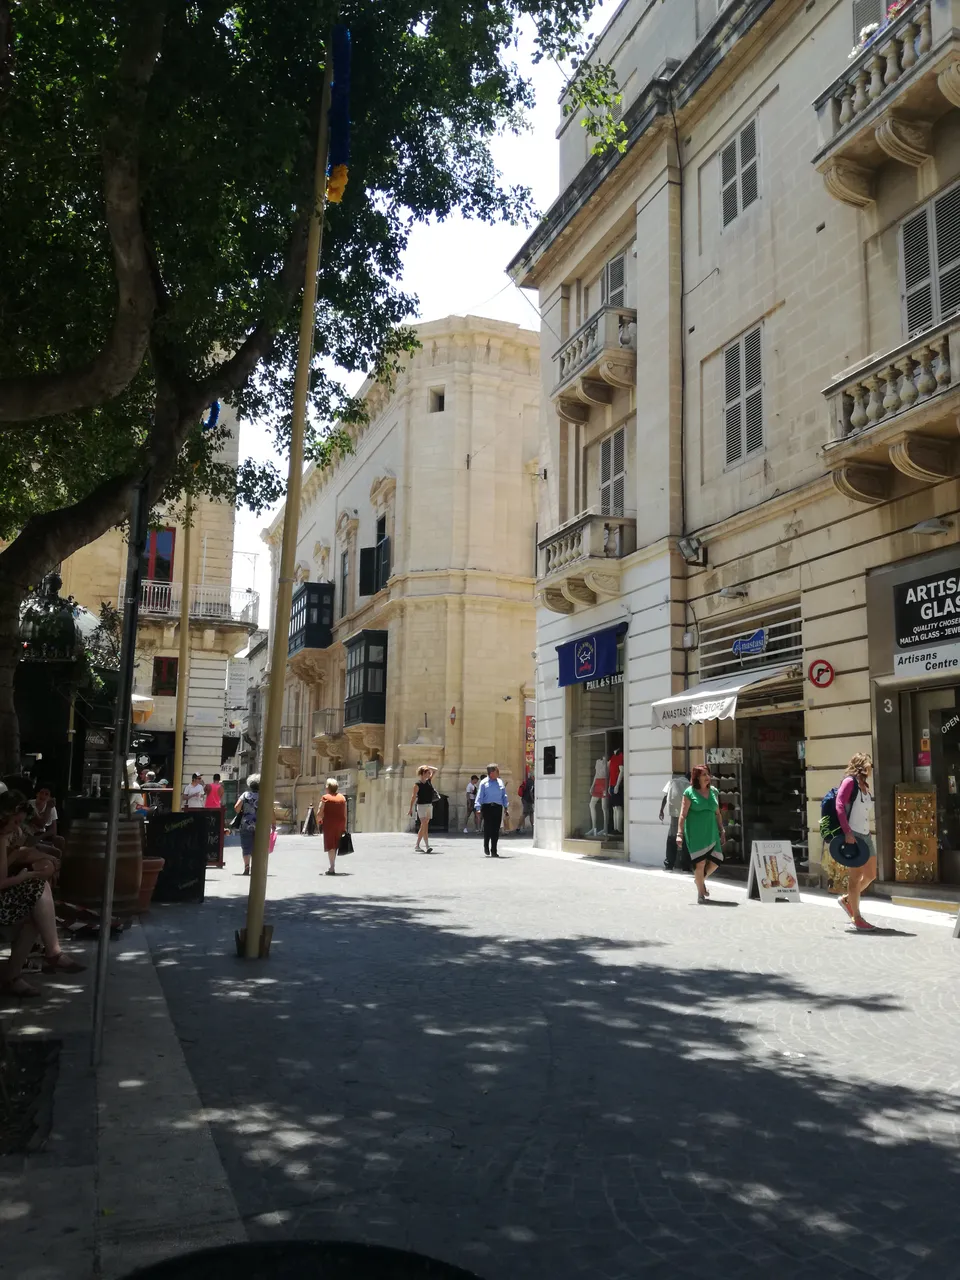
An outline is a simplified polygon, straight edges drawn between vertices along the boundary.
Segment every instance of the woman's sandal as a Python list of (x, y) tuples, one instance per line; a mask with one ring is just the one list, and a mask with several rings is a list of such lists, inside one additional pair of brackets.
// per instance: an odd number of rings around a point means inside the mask
[(88, 966), (60, 951), (56, 956), (45, 958), (43, 964), (43, 972), (48, 974), (57, 972), (75, 974), (85, 971)]
[(41, 991), (20, 977), (0, 983), (0, 993), (15, 996), (19, 998), (33, 998), (41, 996)]

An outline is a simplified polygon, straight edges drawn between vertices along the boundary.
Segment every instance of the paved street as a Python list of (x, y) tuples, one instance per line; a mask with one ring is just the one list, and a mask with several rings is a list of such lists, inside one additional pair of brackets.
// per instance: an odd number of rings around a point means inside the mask
[(432, 857), (412, 853), (412, 837), (360, 836), (338, 879), (322, 878), (320, 842), (283, 836), (272, 861), (268, 918), (277, 928), (270, 961), (252, 966), (231, 956), (246, 889), (235, 850), (227, 870), (211, 872), (205, 906), (156, 907), (146, 929), (184, 1052), (250, 1238), (337, 1237), (388, 1243), (447, 1259), (490, 1279), (764, 1277), (791, 1280), (960, 1276), (960, 1221), (956, 1201), (960, 1160), (960, 942), (922, 913), (873, 912), (890, 931), (870, 937), (851, 933), (835, 903), (760, 907), (732, 886), (714, 882), (714, 905), (698, 908), (689, 878), (532, 854), (529, 842), (504, 841), (500, 862), (485, 860), (476, 839), (437, 840)]

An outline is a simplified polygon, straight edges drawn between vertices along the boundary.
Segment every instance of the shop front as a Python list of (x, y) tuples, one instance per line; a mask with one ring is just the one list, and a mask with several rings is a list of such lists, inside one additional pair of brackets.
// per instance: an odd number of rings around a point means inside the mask
[(798, 604), (789, 604), (763, 614), (723, 621), (704, 627), (700, 639), (701, 672), (711, 677), (679, 694), (651, 704), (653, 728), (684, 728), (686, 771), (697, 762), (709, 765), (724, 813), (727, 840), (723, 851), (725, 862), (734, 866), (747, 864), (753, 839), (790, 839), (797, 867), (805, 870), (809, 856), (806, 829), (805, 738), (801, 675), (802, 650)]
[(960, 550), (954, 547), (874, 571), (866, 577), (870, 672), (875, 718), (875, 785), (880, 879), (898, 884), (960, 886)]
[(624, 768), (624, 638), (627, 624), (620, 624), (557, 646), (560, 686), (566, 689), (569, 732), (569, 767), (565, 774), (566, 835), (571, 839), (595, 842), (596, 852), (624, 853), (626, 791)]

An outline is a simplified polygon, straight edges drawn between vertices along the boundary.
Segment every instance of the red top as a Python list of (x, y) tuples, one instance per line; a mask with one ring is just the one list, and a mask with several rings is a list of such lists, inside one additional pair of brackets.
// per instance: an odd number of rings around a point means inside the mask
[(222, 784), (216, 782), (209, 784), (209, 789), (206, 794), (205, 803), (206, 808), (218, 809), (222, 806), (224, 793)]
[(610, 757), (609, 764), (609, 784), (611, 789), (616, 787), (622, 769), (624, 757), (623, 751), (619, 750)]
[(346, 798), (341, 794), (335, 794), (325, 793), (321, 798), (321, 804), (320, 811), (318, 816), (322, 825), (323, 841), (325, 850), (329, 850), (337, 847), (340, 837), (346, 829), (347, 807)]

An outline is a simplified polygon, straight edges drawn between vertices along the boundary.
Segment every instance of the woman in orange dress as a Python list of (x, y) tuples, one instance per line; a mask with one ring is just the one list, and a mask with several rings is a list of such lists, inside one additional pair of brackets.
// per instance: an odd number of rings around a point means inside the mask
[(322, 828), (324, 847), (329, 857), (329, 869), (323, 874), (336, 875), (335, 865), (340, 838), (346, 829), (347, 819), (347, 805), (346, 798), (338, 792), (338, 781), (334, 778), (327, 778), (326, 793), (321, 797), (319, 811), (317, 816)]

